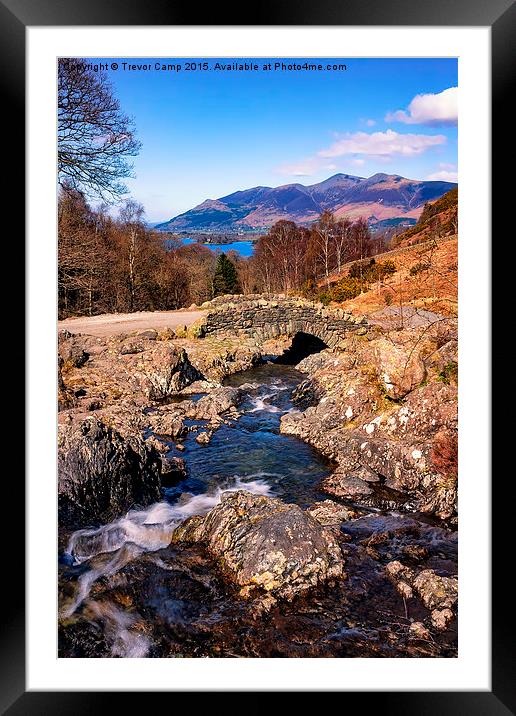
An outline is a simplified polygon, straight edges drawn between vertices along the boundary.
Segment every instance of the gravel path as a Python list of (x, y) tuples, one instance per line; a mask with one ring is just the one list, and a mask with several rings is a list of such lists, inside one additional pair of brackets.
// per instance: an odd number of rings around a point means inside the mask
[(174, 328), (178, 326), (189, 326), (205, 313), (202, 311), (159, 311), (155, 312), (137, 312), (125, 314), (105, 314), (89, 317), (69, 318), (58, 322), (58, 330), (66, 329), (72, 333), (82, 333), (102, 337), (135, 331), (140, 331), (151, 329), (161, 330), (167, 327)]

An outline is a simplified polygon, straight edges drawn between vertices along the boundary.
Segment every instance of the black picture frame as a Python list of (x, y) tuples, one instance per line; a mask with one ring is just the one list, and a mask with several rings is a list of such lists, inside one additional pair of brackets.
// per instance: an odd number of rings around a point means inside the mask
[[(17, 147), (16, 162), (10, 163), (5, 208), (18, 219), (19, 232), (24, 209), (21, 189), (24, 185), (24, 165), (22, 149), (25, 145), (24, 129), (25, 93), (25, 31), (28, 26), (163, 25), (231, 25), (490, 26), (492, 33), (492, 93), (493, 107), (492, 130), (492, 203), (493, 217), (503, 217), (511, 201), (512, 183), (501, 179), (502, 158), (507, 163), (507, 149), (513, 142), (505, 139), (508, 115), (506, 104), (511, 99), (510, 84), (513, 74), (513, 50), (516, 33), (516, 8), (511, 0), (376, 0), (361, 0), (304, 2), (300, 0), (258, 1), (247, 6), (248, 18), (229, 2), (200, 7), (163, 0), (128, 1), (124, 0), (65, 0), (0, 0), (0, 56), (2, 60), (0, 78), (5, 121), (10, 145)], [(495, 519), (506, 502), (504, 479), (511, 477), (508, 470), (492, 487), (493, 509), (492, 551), (493, 579), (492, 606), (492, 690), (488, 692), (346, 692), (345, 709), (355, 702), (390, 713), (402, 714), (478, 714), (494, 716), (516, 714), (514, 643), (513, 591), (503, 583), (504, 544), (511, 542), (510, 519)], [(8, 595), (8, 606), (3, 608), (0, 638), (0, 710), (10, 716), (33, 714), (87, 714), (122, 708), (121, 700), (129, 696), (133, 709), (148, 700), (149, 694), (101, 692), (27, 692), (25, 684), (25, 604), (22, 532), (17, 526), (17, 549), (3, 550), (4, 593)], [(18, 473), (9, 486), (9, 504), (24, 504), (24, 485)], [(24, 247), (19, 240), (18, 245), (24, 262)], [(167, 697), (167, 693), (158, 693), (153, 696)]]

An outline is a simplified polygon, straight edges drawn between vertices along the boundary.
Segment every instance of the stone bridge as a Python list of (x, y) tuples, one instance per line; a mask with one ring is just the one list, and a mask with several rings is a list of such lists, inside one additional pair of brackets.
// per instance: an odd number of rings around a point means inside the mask
[(331, 348), (338, 348), (339, 343), (346, 338), (350, 331), (357, 331), (362, 334), (368, 330), (367, 320), (363, 317), (356, 317), (340, 309), (332, 308), (297, 297), (252, 295), (254, 296), (226, 296), (217, 298), (201, 306), (208, 311), (202, 321), (200, 335), (205, 336), (228, 333), (251, 337), (261, 342), (282, 336), (293, 337), (300, 333), (314, 336)]

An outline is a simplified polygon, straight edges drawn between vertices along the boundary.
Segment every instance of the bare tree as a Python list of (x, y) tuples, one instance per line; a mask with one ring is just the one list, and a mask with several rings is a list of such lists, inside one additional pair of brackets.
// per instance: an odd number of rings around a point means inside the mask
[(91, 316), (93, 309), (93, 296), (105, 272), (105, 254), (103, 250), (102, 241), (97, 225), (98, 215), (90, 209), (82, 193), (68, 187), (60, 195), (58, 209), (58, 248), (59, 252), (58, 285), (59, 301), (61, 313), (66, 314), (69, 306), (81, 312), (86, 312)]
[(313, 227), (312, 232), (312, 241), (315, 246), (316, 252), (322, 265), (327, 287), (330, 283), (329, 278), (332, 265), (334, 247), (335, 219), (332, 213), (328, 211), (324, 211), (317, 222)]
[(83, 60), (62, 58), (58, 63), (58, 172), (60, 185), (80, 190), (88, 196), (113, 201), (128, 191), (120, 180), (131, 176), (132, 166), (126, 161), (127, 157), (137, 155), (141, 145), (135, 138), (132, 120), (121, 112), (119, 101), (115, 97), (105, 74), (93, 71)]
[(351, 234), (352, 222), (346, 217), (345, 217), (336, 222), (334, 236), (334, 246), (337, 272), (340, 274), (342, 270), (342, 266), (349, 258), (351, 254)]
[(144, 207), (133, 200), (128, 200), (120, 211), (120, 221), (128, 238), (127, 247), (127, 261), (129, 293), (129, 309), (131, 312), (135, 310), (136, 298), (136, 293), (139, 280), (140, 257), (141, 253), (140, 248), (140, 239), (144, 236), (145, 232), (142, 219), (143, 219)]

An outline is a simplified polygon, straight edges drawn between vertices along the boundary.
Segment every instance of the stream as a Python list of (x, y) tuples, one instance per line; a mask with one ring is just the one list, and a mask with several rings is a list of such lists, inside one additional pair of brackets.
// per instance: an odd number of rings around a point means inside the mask
[[(222, 580), (215, 565), (200, 546), (170, 545), (173, 530), (187, 517), (205, 513), (218, 503), (224, 490), (244, 490), (273, 497), (305, 507), (329, 497), (317, 487), (333, 467), (315, 450), (297, 438), (279, 434), (280, 416), (294, 408), (290, 394), (305, 376), (291, 366), (268, 363), (225, 379), (225, 384), (243, 389), (245, 397), (239, 407), (240, 418), (217, 429), (207, 445), (198, 445), (193, 429), (184, 442), (185, 450), (180, 453), (171, 441), (169, 456), (181, 456), (186, 464), (188, 477), (163, 491), (163, 501), (142, 510), (132, 510), (124, 517), (96, 529), (83, 529), (72, 534), (59, 557), (59, 657), (193, 657), (454, 656), (454, 633), (445, 633), (439, 643), (415, 644), (405, 638), (410, 619), (421, 618), (424, 611), (415, 604), (410, 615), (377, 563), (368, 556), (364, 543), (378, 533), (401, 531), (395, 548), (431, 544), (432, 567), (451, 574), (456, 566), (456, 542), (445, 529), (418, 522), (411, 517), (368, 510), (341, 532), (351, 576), (341, 585), (319, 589), (314, 595), (298, 599), (292, 604), (279, 604), (270, 615), (257, 619), (249, 604), (235, 595), (234, 589)], [(202, 429), (204, 422), (197, 420), (190, 426)], [(387, 558), (393, 557), (391, 545), (386, 546)]]

